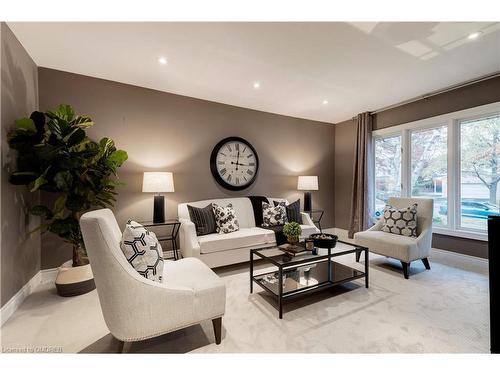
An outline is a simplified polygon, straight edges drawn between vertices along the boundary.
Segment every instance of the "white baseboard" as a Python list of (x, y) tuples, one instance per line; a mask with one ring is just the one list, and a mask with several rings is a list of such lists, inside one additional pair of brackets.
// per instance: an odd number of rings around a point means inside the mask
[(23, 302), (34, 290), (37, 286), (41, 284), (41, 272), (39, 271), (2, 307), (0, 312), (1, 318), (1, 326), (10, 318)]
[(38, 271), (7, 303), (2, 307), (0, 311), (1, 321), (1, 327), (9, 319), (24, 301), (39, 285), (47, 283), (54, 283), (57, 275), (58, 268), (52, 268)]
[(57, 268), (45, 269), (44, 269), (40, 271), (41, 277), (40, 283), (42, 284), (49, 283), (54, 283), (56, 279), (58, 271), (59, 268), (55, 267)]

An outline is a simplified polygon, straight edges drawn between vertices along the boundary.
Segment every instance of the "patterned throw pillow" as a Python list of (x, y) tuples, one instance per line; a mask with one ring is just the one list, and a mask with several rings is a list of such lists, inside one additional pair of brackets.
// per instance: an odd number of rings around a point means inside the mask
[(239, 224), (237, 219), (233, 208), (230, 202), (226, 207), (220, 206), (214, 203), (212, 203), (213, 210), (217, 227), (216, 229), (217, 233), (230, 233), (239, 230)]
[(385, 205), (384, 213), (382, 218), (383, 222), (382, 231), (389, 233), (407, 236), (410, 237), (417, 237), (417, 204), (412, 205), (414, 206), (403, 209), (399, 209), (390, 205)]
[(206, 234), (215, 233), (217, 227), (213, 210), (212, 206), (210, 204), (203, 208), (199, 208), (187, 205), (191, 221), (195, 224), (196, 232), (197, 236), (208, 235)]
[(262, 226), (265, 227), (287, 224), (288, 220), (287, 219), (286, 206), (285, 202), (279, 202), (278, 205), (274, 206), (268, 203), (262, 202), (263, 216), (263, 222)]
[[(299, 224), (303, 224), (302, 220), (302, 216), (300, 210), (300, 199), (298, 199), (298, 200), (286, 206), (286, 213), (288, 222), (296, 222)], [(274, 201), (274, 205), (276, 206), (280, 204), (280, 202), (276, 201)]]
[(127, 260), (139, 274), (146, 278), (154, 281), (161, 282), (164, 265), (163, 263), (162, 250), (161, 246), (155, 234), (137, 222), (129, 220), (126, 225), (120, 246)]

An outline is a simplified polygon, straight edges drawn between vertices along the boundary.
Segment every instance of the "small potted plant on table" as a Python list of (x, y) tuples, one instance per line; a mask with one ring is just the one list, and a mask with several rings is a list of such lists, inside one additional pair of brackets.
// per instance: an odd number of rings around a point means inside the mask
[(287, 238), (288, 242), (293, 246), (294, 246), (299, 242), (299, 238), (302, 233), (302, 230), (300, 226), (297, 222), (290, 222), (286, 224), (285, 224), (283, 228), (283, 233)]

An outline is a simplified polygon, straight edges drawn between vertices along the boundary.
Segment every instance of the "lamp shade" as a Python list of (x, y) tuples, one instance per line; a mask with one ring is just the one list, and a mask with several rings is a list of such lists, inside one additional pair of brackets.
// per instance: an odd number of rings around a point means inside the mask
[(145, 192), (161, 193), (162, 192), (175, 192), (174, 187), (173, 174), (170, 172), (144, 172), (142, 191)]
[(298, 179), (297, 189), (300, 190), (310, 191), (314, 190), (318, 190), (318, 176), (299, 176)]

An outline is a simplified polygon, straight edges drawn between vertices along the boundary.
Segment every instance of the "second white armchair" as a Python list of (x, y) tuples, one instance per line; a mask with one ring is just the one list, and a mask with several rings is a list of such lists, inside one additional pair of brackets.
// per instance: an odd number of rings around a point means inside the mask
[(401, 235), (389, 233), (382, 231), (382, 218), (372, 227), (365, 231), (356, 233), (354, 237), (356, 244), (366, 247), (372, 252), (399, 260), (402, 265), (405, 279), (409, 279), (409, 270), (411, 261), (421, 260), (427, 269), (430, 269), (428, 258), (431, 249), (432, 237), (433, 199), (413, 198), (399, 198), (393, 197), (388, 199), (388, 204), (397, 208), (405, 208), (417, 203), (417, 237), (409, 237)]

